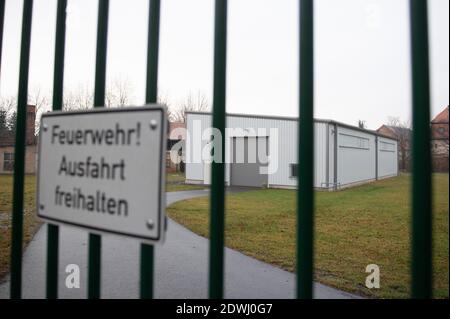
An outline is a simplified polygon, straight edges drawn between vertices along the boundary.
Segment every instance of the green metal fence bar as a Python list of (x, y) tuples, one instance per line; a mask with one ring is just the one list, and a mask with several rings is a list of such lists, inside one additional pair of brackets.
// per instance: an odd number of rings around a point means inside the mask
[(58, 295), (58, 260), (59, 238), (59, 227), (56, 225), (48, 224), (47, 233), (47, 266), (46, 273), (46, 297), (49, 299), (56, 299)]
[(210, 244), (209, 277), (209, 298), (219, 299), (223, 298), (224, 246), (224, 221), (225, 199), (225, 181), (224, 177), (225, 173), (224, 159), (225, 143), (226, 103), (226, 65), (227, 33), (227, 0), (216, 0), (215, 5), (215, 30), (214, 53), (213, 115), (212, 122), (214, 129), (221, 132), (221, 136), (216, 136), (213, 140), (213, 145), (214, 153), (216, 153), (220, 150), (220, 159), (214, 154), (214, 159), (212, 163), (210, 206)]
[(20, 59), (19, 82), (17, 109), (16, 136), (15, 145), (13, 196), (12, 229), (11, 258), (11, 283), (10, 288), (11, 298), (16, 299), (21, 298), (22, 268), (23, 223), (24, 176), (25, 155), (26, 121), (28, 90), (30, 43), (31, 34), (32, 14), (33, 0), (24, 1), (23, 10), (21, 45)]
[(149, 17), (147, 51), (147, 62), (146, 95), (146, 103), (157, 103), (158, 65), (159, 41), (160, 17), (160, 0), (150, 0), (149, 13)]
[(313, 295), (313, 225), (314, 203), (313, 180), (314, 140), (313, 103), (313, 0), (300, 0), (300, 18), (299, 22), (300, 34), (299, 106), (298, 149), (298, 178), (297, 201), (297, 297), (310, 299)]
[[(96, 55), (95, 85), (94, 96), (94, 107), (103, 107), (105, 100), (106, 67), (107, 41), (109, 6), (109, 0), (99, 0), (98, 17), (97, 42)], [(100, 298), (101, 270), (101, 236), (96, 234), (89, 234), (88, 273), (88, 299), (96, 299)]]
[[(55, 59), (54, 68), (53, 91), (53, 111), (62, 110), (63, 104), (63, 90), (64, 68), (65, 42), (65, 38), (66, 28), (65, 24), (66, 20), (66, 14), (67, 0), (58, 0), (57, 9), (56, 31), (55, 44)], [(59, 238), (59, 227), (56, 225), (48, 224), (47, 239), (47, 255), (46, 294), (48, 299), (56, 299), (58, 295), (58, 260)]]
[(412, 95), (413, 127), (413, 155), (412, 220), (412, 298), (431, 298), (432, 294), (432, 195), (430, 135), (430, 95), (428, 37), (427, 0), (410, 0), (412, 70)]
[[(159, 42), (160, 10), (160, 0), (150, 0), (149, 11), (148, 32), (147, 55), (147, 68), (146, 91), (146, 103), (156, 103), (157, 101), (158, 60)], [(152, 245), (142, 244), (141, 249), (140, 274), (141, 272), (140, 291), (140, 297), (146, 299), (153, 298), (153, 287), (154, 265), (154, 249)]]
[(2, 52), (3, 35), (4, 23), (5, 5), (5, 0), (0, 0), (0, 73), (1, 75), (1, 70)]

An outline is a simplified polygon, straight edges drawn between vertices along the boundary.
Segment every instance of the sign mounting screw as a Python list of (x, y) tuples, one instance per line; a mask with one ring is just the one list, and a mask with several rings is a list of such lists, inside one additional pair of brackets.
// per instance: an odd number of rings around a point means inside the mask
[(157, 121), (153, 119), (150, 121), (150, 127), (153, 131), (154, 130), (157, 128)]
[(154, 221), (152, 219), (148, 219), (146, 223), (148, 228), (151, 229), (155, 228), (154, 227)]

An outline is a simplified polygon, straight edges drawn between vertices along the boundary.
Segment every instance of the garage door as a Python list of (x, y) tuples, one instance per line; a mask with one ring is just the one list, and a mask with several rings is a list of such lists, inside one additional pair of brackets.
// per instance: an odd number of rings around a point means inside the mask
[(267, 146), (268, 137), (235, 137), (233, 140), (233, 147), (232, 151), (233, 159), (231, 165), (231, 185), (236, 186), (261, 187), (268, 184), (268, 178), (267, 174), (260, 174), (260, 168), (266, 166), (267, 166), (265, 159), (258, 159), (258, 148), (261, 148), (261, 152), (267, 152), (268, 148)]

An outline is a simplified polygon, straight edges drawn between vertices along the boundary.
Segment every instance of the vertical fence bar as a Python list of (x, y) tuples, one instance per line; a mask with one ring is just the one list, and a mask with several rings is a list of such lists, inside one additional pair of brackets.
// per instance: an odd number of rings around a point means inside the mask
[[(213, 115), (212, 123), (215, 130), (221, 133), (220, 136), (214, 136), (213, 142), (214, 158), (212, 163), (210, 207), (210, 250), (209, 273), (209, 298), (219, 299), (223, 298), (224, 264), (224, 236), (225, 184), (224, 175), (225, 175), (224, 156), (225, 149), (224, 138), (226, 118), (226, 66), (227, 34), (227, 0), (216, 0), (215, 5), (215, 30), (214, 53), (214, 70)], [(219, 151), (220, 158), (217, 157)]]
[[(146, 103), (157, 103), (158, 60), (159, 42), (160, 10), (160, 0), (150, 0), (149, 9), (147, 56), (147, 68), (146, 91)], [(140, 271), (141, 275), (140, 286), (140, 298), (147, 299), (153, 298), (153, 287), (154, 265), (154, 250), (153, 246), (145, 244), (141, 244), (141, 250)]]
[(1, 75), (1, 71), (2, 53), (3, 33), (4, 25), (5, 4), (5, 0), (0, 0), (0, 73)]
[(58, 295), (58, 260), (59, 238), (59, 227), (56, 225), (48, 224), (47, 233), (47, 264), (46, 273), (46, 297), (49, 299), (56, 299)]
[(413, 154), (412, 221), (412, 298), (431, 298), (432, 294), (432, 201), (431, 196), (432, 192), (431, 169), (430, 136), (430, 98), (429, 75), (428, 31), (427, 12), (427, 0), (410, 0), (412, 75), (413, 146)]
[(300, 0), (300, 17), (299, 21), (300, 35), (299, 106), (298, 149), (298, 173), (297, 206), (297, 297), (310, 299), (313, 295), (313, 223), (314, 203), (313, 180), (314, 141), (313, 100), (313, 0)]
[[(108, 27), (109, 4), (109, 0), (99, 0), (98, 17), (97, 42), (96, 53), (95, 87), (94, 94), (94, 107), (103, 107), (105, 99), (106, 67), (107, 41)], [(101, 272), (101, 236), (96, 234), (91, 233), (89, 236), (89, 242), (88, 265), (89, 269), (88, 274), (88, 299), (96, 299), (100, 298)]]
[(160, 20), (160, 0), (150, 0), (149, 11), (147, 53), (147, 67), (146, 90), (146, 103), (157, 103), (157, 93), (158, 71), (159, 38)]
[[(66, 14), (67, 0), (58, 0), (57, 9), (56, 31), (55, 42), (55, 59), (54, 68), (53, 91), (53, 103), (52, 107), (54, 111), (62, 110), (63, 104), (63, 90), (64, 68), (65, 42), (66, 24)], [(47, 288), (46, 295), (48, 299), (56, 299), (58, 295), (58, 260), (59, 238), (59, 227), (56, 225), (48, 224), (47, 239), (47, 267), (46, 282)]]
[(13, 198), (12, 227), (11, 262), (11, 283), (10, 288), (11, 298), (16, 299), (21, 298), (22, 270), (22, 255), (23, 233), (23, 213), (25, 152), (26, 132), (26, 119), (28, 91), (29, 63), (32, 16), (33, 0), (24, 1), (23, 10), (21, 45), (20, 59), (19, 82), (17, 109), (16, 136), (15, 145)]

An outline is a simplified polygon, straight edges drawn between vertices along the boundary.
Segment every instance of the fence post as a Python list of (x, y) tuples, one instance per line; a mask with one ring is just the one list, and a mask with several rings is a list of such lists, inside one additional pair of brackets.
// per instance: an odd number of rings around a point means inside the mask
[(3, 35), (4, 23), (5, 5), (5, 0), (0, 0), (0, 76), (1, 74), (1, 70), (2, 52)]
[(209, 298), (219, 299), (223, 298), (224, 246), (224, 221), (225, 199), (225, 185), (224, 174), (225, 176), (224, 155), (225, 149), (224, 140), (226, 117), (226, 77), (227, 21), (227, 0), (216, 0), (215, 5), (215, 30), (214, 53), (214, 80), (213, 103), (213, 115), (212, 123), (215, 130), (220, 132), (221, 136), (214, 136), (213, 143), (214, 154), (219, 148), (221, 152), (219, 161), (215, 153), (212, 164), (210, 206), (210, 251), (209, 274)]
[(432, 204), (431, 197), (432, 193), (430, 139), (430, 98), (429, 75), (428, 31), (427, 12), (427, 0), (410, 0), (412, 75), (413, 146), (413, 158), (412, 218), (412, 298), (431, 298), (432, 294)]
[[(65, 33), (66, 29), (65, 25), (66, 19), (66, 12), (67, 0), (58, 0), (57, 9), (56, 31), (55, 42), (55, 60), (54, 69), (53, 92), (53, 103), (52, 107), (54, 111), (62, 110), (63, 104), (63, 89), (64, 67), (65, 39)], [(47, 245), (47, 289), (46, 293), (48, 299), (56, 299), (58, 295), (58, 260), (59, 238), (59, 227), (56, 225), (48, 224)]]
[(299, 95), (298, 155), (298, 173), (297, 206), (297, 297), (309, 299), (313, 297), (313, 224), (314, 203), (313, 180), (314, 164), (313, 166), (314, 154), (314, 135), (313, 104), (313, 0), (300, 0), (300, 17), (299, 22), (300, 32)]
[(20, 64), (19, 77), (19, 85), (17, 109), (16, 136), (15, 144), (13, 197), (12, 228), (11, 259), (11, 287), (10, 285), (11, 298), (16, 299), (21, 298), (22, 270), (23, 221), (23, 209), (24, 187), (26, 131), (26, 121), (28, 90), (29, 62), (32, 15), (33, 0), (24, 1), (23, 8), (22, 32), (21, 41)]
[[(157, 103), (157, 90), (158, 68), (159, 33), (160, 17), (160, 0), (150, 0), (149, 7), (148, 35), (147, 50), (147, 69), (146, 92), (146, 103)], [(154, 257), (154, 249), (152, 245), (145, 244), (141, 244), (141, 257), (140, 270), (141, 274), (140, 285), (140, 294), (141, 298), (149, 299), (153, 297)]]
[[(95, 85), (94, 96), (94, 107), (103, 107), (105, 98), (106, 66), (107, 42), (108, 24), (109, 4), (109, 0), (99, 0), (98, 17), (97, 42), (96, 55)], [(88, 297), (91, 299), (96, 299), (100, 298), (101, 272), (101, 236), (96, 234), (91, 233), (89, 236), (89, 242), (88, 265), (89, 269), (88, 276)]]

